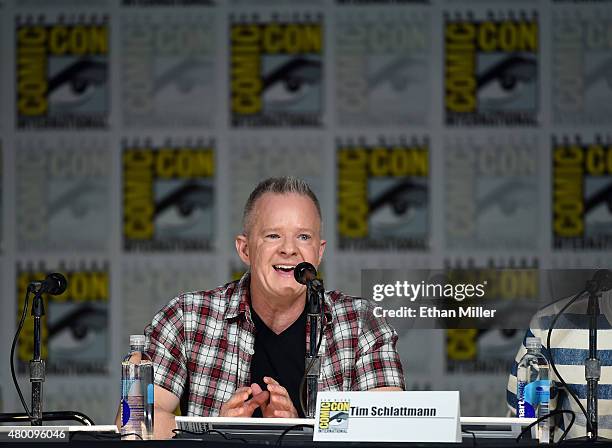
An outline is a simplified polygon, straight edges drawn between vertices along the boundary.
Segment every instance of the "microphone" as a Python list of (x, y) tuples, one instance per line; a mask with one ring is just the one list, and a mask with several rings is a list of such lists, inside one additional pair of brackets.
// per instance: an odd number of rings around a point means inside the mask
[(307, 262), (300, 262), (294, 269), (294, 277), (297, 282), (301, 284), (306, 285), (316, 279), (317, 273), (316, 268), (311, 264)]
[(46, 293), (52, 295), (60, 295), (66, 290), (67, 286), (67, 280), (62, 274), (58, 273), (49, 273), (44, 281), (34, 281), (30, 282), (29, 287), (33, 289), (37, 294)]
[(604, 292), (612, 289), (612, 271), (605, 269), (600, 269), (595, 272), (592, 279), (587, 282), (587, 291), (592, 294), (599, 292)]
[[(310, 328), (309, 337), (309, 344), (307, 347), (305, 362), (305, 372), (301, 380), (299, 388), (300, 405), (303, 413), (306, 418), (315, 418), (318, 379), (320, 371), (321, 363), (320, 357), (318, 353), (323, 335), (323, 324), (322, 305), (324, 290), (322, 282), (316, 278), (317, 274), (316, 268), (311, 264), (307, 262), (300, 262), (294, 269), (294, 277), (297, 282), (307, 286), (307, 317), (309, 321)], [(305, 394), (306, 403), (302, 400)]]

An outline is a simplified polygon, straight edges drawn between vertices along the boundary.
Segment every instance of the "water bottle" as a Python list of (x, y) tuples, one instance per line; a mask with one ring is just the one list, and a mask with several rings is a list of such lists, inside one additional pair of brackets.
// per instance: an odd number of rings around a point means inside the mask
[(141, 438), (145, 440), (153, 438), (154, 412), (154, 400), (153, 367), (151, 359), (144, 351), (145, 335), (131, 335), (130, 340), (130, 351), (123, 360), (122, 365), (121, 414), (121, 435), (128, 435), (124, 439), (137, 439)]
[[(517, 416), (520, 418), (538, 418), (548, 415), (549, 411), (551, 388), (551, 381), (549, 378), (549, 366), (547, 360), (541, 351), (541, 343), (540, 338), (534, 337), (528, 337), (526, 340), (527, 353), (523, 356), (518, 365), (517, 374)], [(552, 430), (555, 429), (548, 418), (538, 424), (538, 437), (540, 443), (552, 443)]]

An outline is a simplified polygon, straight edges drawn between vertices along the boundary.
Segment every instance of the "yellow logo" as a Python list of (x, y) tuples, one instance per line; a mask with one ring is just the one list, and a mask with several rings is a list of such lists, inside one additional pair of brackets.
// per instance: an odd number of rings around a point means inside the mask
[(322, 401), (319, 412), (318, 428), (319, 432), (327, 432), (331, 433), (338, 432), (347, 432), (348, 428), (348, 423), (350, 411), (350, 401)]

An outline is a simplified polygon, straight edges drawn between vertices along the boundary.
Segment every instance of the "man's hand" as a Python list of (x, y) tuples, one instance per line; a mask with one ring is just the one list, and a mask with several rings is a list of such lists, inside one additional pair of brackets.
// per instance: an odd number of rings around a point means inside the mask
[[(268, 391), (262, 391), (258, 384), (253, 384), (249, 387), (244, 387), (237, 389), (230, 399), (221, 406), (220, 412), (220, 416), (225, 417), (251, 417), (255, 409), (268, 401), (270, 395)], [(249, 400), (250, 395), (254, 396)]]
[(260, 404), (262, 411), (263, 417), (292, 418), (297, 418), (298, 414), (286, 389), (282, 386), (274, 379), (270, 377), (264, 377), (264, 382), (266, 383), (269, 394), (269, 399), (264, 403)]

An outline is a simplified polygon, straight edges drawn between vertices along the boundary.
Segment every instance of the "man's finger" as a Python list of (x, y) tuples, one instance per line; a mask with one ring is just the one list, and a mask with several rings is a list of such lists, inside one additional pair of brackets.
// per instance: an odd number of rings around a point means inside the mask
[(260, 387), (258, 383), (252, 383), (251, 386), (252, 393), (253, 395), (257, 395), (262, 392), (262, 390), (261, 385)]
[(270, 384), (276, 385), (280, 385), (280, 383), (274, 379), (275, 378), (265, 376), (264, 378), (264, 382), (269, 385)]
[(245, 402), (248, 398), (252, 391), (250, 387), (243, 387), (236, 390), (232, 396), (225, 404), (228, 407), (233, 408)]
[(286, 397), (282, 395), (275, 394), (271, 396), (270, 401), (270, 405), (271, 405), (276, 409), (289, 409), (293, 408), (293, 404), (290, 398)]
[(237, 389), (227, 402), (223, 403), (220, 410), (220, 416), (234, 416), (232, 410), (233, 410), (243, 405), (243, 404), (248, 398), (251, 393), (251, 387), (244, 387)]
[(293, 411), (281, 410), (275, 410), (273, 414), (273, 417), (278, 418), (296, 418), (297, 416), (297, 412)]
[(249, 416), (244, 406), (243, 406), (231, 409), (229, 409), (226, 413), (225, 417), (244, 417)]
[(252, 399), (250, 400), (244, 404), (243, 408), (244, 412), (244, 416), (248, 416), (248, 417), (252, 416), (253, 413), (259, 406), (258, 402), (254, 401)]
[(260, 406), (267, 406), (268, 402), (270, 398), (270, 392), (266, 391), (263, 391), (258, 394), (254, 394), (252, 398), (249, 400), (249, 404), (251, 402), (255, 403), (255, 407)]
[(269, 384), (267, 388), (273, 394), (277, 394), (289, 397), (289, 394), (287, 390), (283, 386), (276, 384)]

